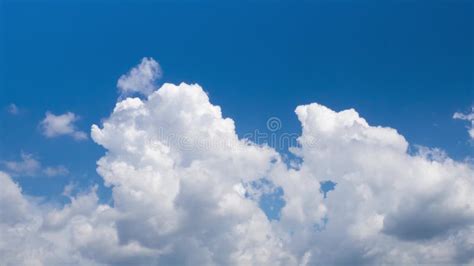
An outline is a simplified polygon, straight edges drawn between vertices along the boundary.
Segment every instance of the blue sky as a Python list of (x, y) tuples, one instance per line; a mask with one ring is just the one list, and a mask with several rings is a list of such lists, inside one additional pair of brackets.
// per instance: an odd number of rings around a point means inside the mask
[[(265, 132), (268, 117), (278, 117), (282, 122), (281, 132), (300, 133), (301, 129), (294, 112), (296, 105), (317, 102), (336, 110), (355, 108), (370, 124), (394, 127), (412, 144), (442, 148), (453, 158), (462, 160), (473, 153), (464, 122), (452, 119), (453, 112), (468, 112), (473, 104), (474, 42), (472, 1), (411, 1), (380, 3), (374, 1), (342, 2), (317, 1), (290, 3), (278, 1), (247, 2), (243, 4), (188, 1), (173, 3), (166, 1), (98, 1), (3, 1), (0, 7), (0, 105), (3, 109), (0, 115), (0, 161), (19, 160), (21, 152), (32, 154), (45, 165), (65, 165), (70, 171), (69, 175), (51, 178), (15, 176), (25, 193), (60, 199), (64, 186), (71, 182), (86, 186), (102, 182), (96, 171), (96, 160), (106, 152), (90, 140), (76, 142), (70, 137), (44, 138), (38, 125), (48, 110), (58, 115), (70, 111), (80, 116), (76, 124), (79, 130), (89, 132), (90, 125), (109, 115), (118, 97), (116, 80), (145, 56), (154, 57), (162, 66), (164, 74), (160, 82), (198, 83), (208, 92), (211, 102), (221, 106), (224, 116), (234, 118), (240, 136), (257, 128)], [(10, 115), (5, 109), (12, 102), (20, 108), (19, 115)]]

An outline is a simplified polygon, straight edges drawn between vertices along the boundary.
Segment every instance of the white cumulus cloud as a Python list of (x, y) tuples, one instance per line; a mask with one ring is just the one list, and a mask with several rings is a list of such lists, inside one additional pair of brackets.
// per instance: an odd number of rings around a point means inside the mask
[[(0, 173), (0, 257), (6, 265), (292, 265), (391, 264), (474, 264), (474, 168), (469, 163), (454, 161), (440, 150), (420, 147), (415, 155), (407, 152), (409, 144), (395, 129), (371, 125), (353, 109), (337, 112), (317, 103), (296, 107), (296, 114), (302, 125), (301, 145), (291, 150), (302, 159), (297, 168), (289, 167), (273, 148), (238, 138), (233, 120), (222, 116), (221, 108), (212, 104), (200, 85), (166, 84), (143, 99), (127, 98), (118, 102), (110, 116), (100, 125), (92, 125), (91, 138), (108, 151), (98, 161), (98, 172), (112, 189), (113, 205), (97, 203), (96, 187), (74, 196), (65, 188), (72, 202), (61, 208), (37, 204), (26, 197), (8, 175)], [(261, 196), (281, 188), (284, 203), (278, 220), (269, 220), (259, 205)], [(320, 181), (333, 180), (337, 187), (324, 198), (320, 192)]]
[(461, 248), (463, 242), (473, 238), (474, 214), (474, 172), (471, 165), (451, 160), (434, 148), (432, 152), (423, 147), (417, 155), (411, 155), (407, 153), (408, 142), (394, 129), (377, 126), (371, 126), (352, 109), (336, 112), (318, 104), (297, 107), (296, 113), (303, 126), (302, 142), (308, 138), (317, 138), (317, 144), (312, 147), (302, 147), (295, 151), (305, 160), (300, 171), (308, 171), (320, 179), (327, 178), (337, 183), (336, 189), (329, 194), (326, 204), (328, 211), (328, 222), (324, 230), (315, 238), (318, 244), (315, 252), (322, 255), (314, 260), (326, 264), (346, 264), (352, 262), (383, 264), (387, 263), (406, 264), (465, 263), (472, 262), (473, 256), (467, 256), (465, 249), (474, 251), (472, 244)]
[(71, 112), (68, 112), (60, 115), (56, 115), (50, 112), (46, 112), (45, 117), (40, 123), (40, 127), (41, 127), (43, 135), (49, 138), (58, 137), (58, 136), (67, 135), (72, 137), (76, 140), (83, 140), (87, 139), (87, 135), (85, 132), (78, 130), (74, 124), (79, 118), (78, 116)]

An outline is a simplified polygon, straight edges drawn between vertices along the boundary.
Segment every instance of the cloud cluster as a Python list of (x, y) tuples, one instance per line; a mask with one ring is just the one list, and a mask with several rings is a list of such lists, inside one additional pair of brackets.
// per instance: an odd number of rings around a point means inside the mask
[(87, 139), (87, 135), (84, 131), (77, 130), (74, 124), (79, 118), (78, 116), (71, 112), (69, 112), (59, 115), (55, 115), (50, 112), (46, 112), (45, 117), (40, 123), (40, 126), (42, 130), (43, 135), (49, 138), (58, 137), (58, 136), (67, 135), (72, 137), (76, 140), (83, 140)]
[(457, 112), (453, 115), (453, 118), (456, 119), (464, 120), (470, 122), (470, 126), (468, 130), (469, 136), (470, 134), (471, 139), (474, 139), (474, 107), (472, 107), (471, 113), (467, 114), (465, 114)]
[[(113, 205), (99, 204), (95, 188), (71, 197), (71, 203), (62, 208), (40, 205), (22, 195), (19, 187), (5, 174), (0, 173), (0, 256), (6, 265), (61, 265), (68, 264), (91, 265), (289, 265), (463, 263), (474, 263), (474, 169), (469, 163), (454, 161), (438, 150), (421, 147), (415, 155), (407, 152), (408, 142), (393, 128), (369, 125), (355, 110), (334, 111), (316, 103), (297, 107), (296, 114), (302, 125), (301, 145), (291, 151), (301, 158), (300, 162), (287, 164), (273, 148), (237, 138), (233, 119), (222, 117), (221, 108), (211, 104), (207, 95), (199, 85), (166, 84), (143, 99), (127, 98), (118, 102), (110, 116), (100, 125), (92, 125), (91, 138), (108, 151), (98, 162), (98, 172), (113, 192)], [(265, 196), (279, 190), (284, 203), (277, 219), (269, 219), (260, 203)], [(325, 198), (320, 192), (320, 181), (331, 180), (338, 184)], [(219, 143), (205, 148), (189, 145), (195, 139)], [(173, 145), (168, 142), (169, 136), (182, 136), (183, 142)]]

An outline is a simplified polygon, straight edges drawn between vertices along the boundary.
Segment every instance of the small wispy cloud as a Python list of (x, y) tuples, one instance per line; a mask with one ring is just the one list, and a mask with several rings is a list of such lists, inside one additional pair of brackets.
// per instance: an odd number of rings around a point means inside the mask
[(474, 140), (474, 107), (472, 107), (471, 112), (471, 113), (464, 114), (459, 112), (454, 113), (453, 118), (454, 119), (464, 120), (470, 122), (470, 127), (468, 127), (468, 132), (472, 140), (473, 138)]
[(14, 161), (5, 161), (1, 162), (8, 173), (14, 176), (37, 176), (41, 175), (51, 177), (69, 175), (69, 170), (65, 166), (61, 165), (53, 166), (49, 166), (43, 167), (40, 161), (31, 154), (22, 152), (20, 156), (20, 160)]
[(43, 169), (42, 172), (43, 173), (47, 176), (49, 177), (60, 176), (68, 175), (69, 174), (69, 170), (64, 166), (61, 165), (57, 166), (49, 166)]
[(7, 171), (13, 175), (19, 175), (30, 176), (34, 175), (40, 171), (41, 167), (41, 163), (37, 160), (30, 154), (22, 152), (21, 155), (21, 160), (17, 161), (7, 161), (3, 162), (4, 165)]
[(16, 104), (13, 103), (9, 104), (6, 108), (7, 112), (12, 115), (16, 115), (20, 114), (20, 109)]
[(40, 122), (40, 126), (42, 130), (43, 135), (49, 138), (52, 138), (64, 135), (72, 136), (75, 140), (83, 140), (87, 139), (87, 134), (83, 131), (78, 130), (74, 124), (79, 118), (78, 116), (71, 112), (69, 112), (60, 115), (56, 115), (48, 111), (45, 115), (45, 118)]

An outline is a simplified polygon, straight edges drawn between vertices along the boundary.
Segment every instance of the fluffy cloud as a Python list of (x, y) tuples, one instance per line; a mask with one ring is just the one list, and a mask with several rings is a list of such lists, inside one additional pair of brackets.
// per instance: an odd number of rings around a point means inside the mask
[(456, 119), (465, 120), (470, 122), (470, 126), (468, 130), (469, 136), (470, 134), (471, 139), (474, 139), (474, 106), (471, 111), (471, 113), (467, 114), (465, 114), (457, 112), (453, 115), (453, 118)]
[(384, 263), (465, 263), (473, 259), (461, 256), (458, 242), (471, 241), (474, 223), (474, 172), (471, 165), (454, 161), (444, 156), (439, 156), (439, 151), (435, 150), (429, 151), (424, 148), (417, 154), (411, 155), (407, 153), (408, 142), (393, 129), (389, 128), (371, 126), (352, 109), (339, 112), (335, 112), (318, 104), (297, 107), (296, 113), (303, 126), (302, 140), (317, 138), (316, 146), (312, 147), (303, 146), (295, 151), (305, 160), (301, 169), (312, 173), (319, 179), (330, 179), (337, 183), (335, 191), (331, 191), (326, 202), (328, 213), (328, 222), (318, 238), (318, 252), (324, 256), (314, 259), (331, 263), (346, 263), (355, 259), (365, 263), (372, 262), (377, 264)]
[[(0, 173), (0, 256), (7, 265), (56, 265), (60, 264), (101, 265), (105, 264), (224, 265), (285, 265), (474, 263), (474, 169), (467, 163), (453, 161), (440, 150), (420, 147), (415, 155), (407, 152), (409, 143), (393, 128), (370, 125), (353, 109), (337, 112), (318, 104), (300, 106), (295, 110), (303, 128), (299, 147), (291, 150), (302, 159), (296, 167), (290, 167), (274, 149), (237, 137), (233, 120), (222, 117), (220, 107), (211, 104), (207, 95), (199, 85), (165, 84), (145, 99), (127, 98), (118, 102), (110, 116), (100, 125), (92, 125), (91, 134), (94, 141), (108, 151), (98, 162), (98, 172), (113, 192), (113, 206), (100, 204), (94, 188), (74, 196), (66, 189), (71, 202), (62, 208), (40, 205), (26, 198), (8, 176)], [(260, 207), (262, 198), (279, 190), (284, 203), (278, 220), (268, 218)], [(338, 184), (325, 199), (320, 192), (320, 181), (331, 180)]]
[[(89, 223), (93, 223), (95, 216), (107, 211), (107, 207), (98, 205), (94, 191), (74, 198), (71, 204), (58, 211), (49, 206), (37, 205), (34, 200), (29, 200), (23, 195), (18, 185), (14, 183), (7, 174), (0, 172), (0, 256), (2, 265), (62, 265), (66, 264), (83, 265), (98, 265), (95, 261), (86, 260), (80, 252), (81, 241), (88, 236), (79, 237), (80, 229)], [(69, 219), (66, 225), (58, 226), (65, 218)]]
[(0, 163), (3, 164), (5, 171), (12, 175), (21, 176), (33, 176), (44, 175), (49, 177), (58, 176), (63, 176), (69, 174), (69, 170), (64, 166), (60, 165), (56, 166), (49, 166), (43, 167), (40, 161), (39, 161), (31, 154), (21, 152), (21, 160), (17, 161), (4, 161)]
[[(115, 209), (120, 213), (127, 214), (116, 221), (118, 237), (125, 243), (133, 243), (163, 253), (153, 259), (158, 263), (169, 264), (246, 264), (250, 263), (267, 264), (280, 260), (284, 262), (296, 262), (295, 258), (282, 248), (283, 243), (272, 230), (272, 226), (256, 203), (237, 193), (235, 187), (244, 182), (250, 182), (268, 175), (273, 161), (279, 159), (278, 154), (268, 147), (260, 147), (237, 138), (233, 120), (223, 118), (219, 107), (211, 105), (205, 92), (197, 85), (179, 85), (165, 84), (145, 101), (135, 98), (129, 98), (118, 103), (112, 115), (106, 120), (101, 128), (94, 125), (92, 129), (92, 139), (108, 150), (108, 154), (98, 161), (98, 170), (108, 185), (112, 185)], [(199, 147), (198, 143), (207, 143), (216, 145)]]
[(134, 93), (140, 93), (144, 95), (149, 95), (156, 89), (155, 85), (155, 81), (161, 77), (162, 73), (161, 69), (159, 65), (154, 59), (150, 58), (143, 58), (140, 64), (132, 69), (126, 74), (121, 76), (117, 82), (117, 86), (120, 92), (124, 95), (128, 95)]
[(46, 112), (45, 118), (41, 121), (40, 126), (42, 130), (43, 135), (49, 138), (51, 138), (63, 135), (68, 135), (72, 137), (76, 140), (83, 140), (87, 139), (87, 135), (85, 132), (77, 130), (74, 124), (79, 118), (78, 116), (71, 112), (68, 112), (64, 114), (59, 115), (55, 115), (50, 112)]

